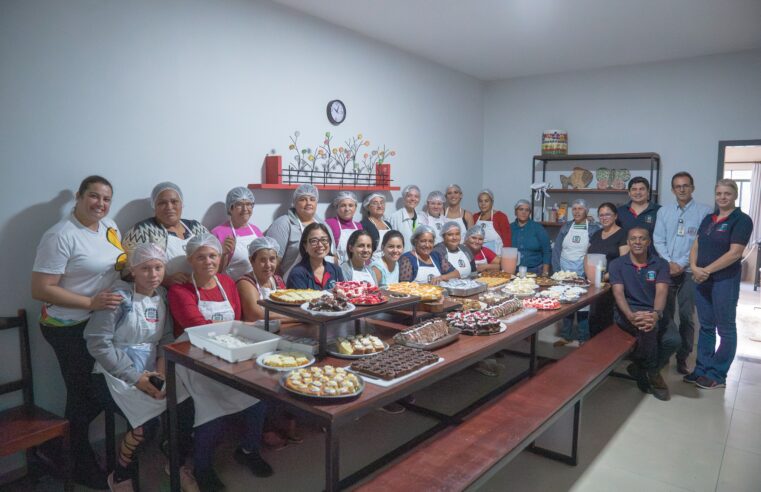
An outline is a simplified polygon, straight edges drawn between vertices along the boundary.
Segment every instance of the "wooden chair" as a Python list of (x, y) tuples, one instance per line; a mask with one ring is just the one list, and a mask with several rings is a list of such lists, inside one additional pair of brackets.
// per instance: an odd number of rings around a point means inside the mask
[(61, 459), (66, 491), (74, 490), (71, 480), (72, 467), (69, 438), (69, 421), (34, 405), (32, 370), (28, 327), (25, 309), (20, 309), (15, 317), (0, 317), (0, 331), (16, 328), (19, 330), (21, 371), (21, 379), (0, 384), (0, 395), (18, 391), (23, 393), (23, 404), (0, 412), (0, 457), (25, 451), (27, 458), (27, 471), (35, 460), (34, 448), (53, 439), (60, 439)]

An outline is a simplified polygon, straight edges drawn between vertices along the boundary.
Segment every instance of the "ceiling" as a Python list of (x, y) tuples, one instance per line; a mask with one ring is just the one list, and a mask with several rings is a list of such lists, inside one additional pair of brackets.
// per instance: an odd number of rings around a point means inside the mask
[(272, 0), (278, 3), (486, 81), (534, 75), (663, 61), (761, 48), (761, 0), (319, 0)]

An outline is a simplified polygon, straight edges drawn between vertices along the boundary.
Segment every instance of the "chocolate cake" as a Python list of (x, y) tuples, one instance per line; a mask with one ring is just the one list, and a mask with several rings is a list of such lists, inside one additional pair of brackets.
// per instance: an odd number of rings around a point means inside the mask
[(356, 361), (351, 364), (351, 369), (366, 375), (386, 380), (392, 380), (408, 374), (426, 366), (433, 364), (439, 360), (439, 356), (430, 352), (398, 345), (392, 345), (388, 350), (375, 356), (368, 358)]
[(499, 332), (500, 328), (500, 323), (498, 319), (489, 313), (484, 311), (477, 312), (452, 312), (447, 315), (447, 321), (451, 326), (461, 329), (463, 334), (470, 335), (486, 335)]
[(395, 335), (394, 339), (402, 343), (429, 344), (446, 336), (450, 333), (447, 323), (442, 319), (434, 319), (436, 320), (423, 322)]

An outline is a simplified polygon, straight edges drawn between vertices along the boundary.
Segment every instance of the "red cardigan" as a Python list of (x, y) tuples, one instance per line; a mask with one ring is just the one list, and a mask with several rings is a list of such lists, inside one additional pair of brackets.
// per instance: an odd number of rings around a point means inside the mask
[[(212, 323), (203, 317), (198, 308), (198, 297), (192, 282), (181, 284), (176, 284), (170, 287), (168, 293), (168, 303), (171, 314), (174, 319), (174, 337), (180, 336), (187, 327), (197, 326)], [(225, 274), (218, 274), (217, 277), (234, 311), (236, 320), (241, 320), (241, 304), (235, 282)], [(216, 286), (211, 289), (198, 289), (201, 299), (205, 301), (223, 301), (224, 299), (220, 290)]]
[[(509, 220), (506, 214), (500, 211), (493, 210), (492, 215), (492, 221), (495, 229), (501, 238), (503, 247), (511, 247), (511, 230)], [(474, 223), (480, 218), (481, 213), (480, 211), (473, 214)]]

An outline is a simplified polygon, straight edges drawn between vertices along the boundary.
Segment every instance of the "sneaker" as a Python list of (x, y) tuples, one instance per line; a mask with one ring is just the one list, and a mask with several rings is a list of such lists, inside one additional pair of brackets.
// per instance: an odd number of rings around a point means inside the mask
[(204, 492), (220, 492), (224, 490), (225, 486), (218, 477), (213, 468), (210, 468), (206, 470), (195, 470), (194, 475), (198, 488)]
[(648, 375), (648, 380), (650, 387), (653, 396), (660, 400), (665, 401), (670, 401), (670, 392), (668, 387), (660, 372), (656, 373), (657, 374)]
[(689, 384), (696, 384), (699, 377), (696, 372), (693, 372), (686, 375), (682, 378), (682, 381)]
[(120, 482), (114, 482), (114, 474), (113, 472), (108, 475), (107, 480), (108, 489), (112, 492), (134, 492), (133, 484), (131, 479), (124, 480)]
[(406, 408), (398, 402), (394, 402), (380, 408), (382, 412), (383, 411), (389, 414), (400, 414), (405, 412)]
[(261, 456), (257, 451), (246, 453), (241, 446), (235, 450), (234, 457), (239, 464), (247, 465), (254, 475), (258, 477), (270, 477), (273, 473), (273, 469)]
[(638, 388), (642, 392), (647, 394), (651, 393), (650, 385), (647, 379), (646, 374), (639, 364), (632, 362), (626, 368), (627, 373), (635, 380)]
[(677, 359), (676, 370), (679, 374), (687, 375), (691, 373), (690, 372), (687, 365), (686, 360), (683, 360)]
[(726, 383), (716, 381), (705, 376), (700, 376), (695, 383), (698, 388), (705, 389), (717, 389), (726, 387)]
[(559, 338), (561, 339), (555, 341), (553, 344), (554, 347), (563, 347), (573, 342), (563, 338)]

